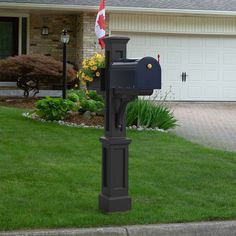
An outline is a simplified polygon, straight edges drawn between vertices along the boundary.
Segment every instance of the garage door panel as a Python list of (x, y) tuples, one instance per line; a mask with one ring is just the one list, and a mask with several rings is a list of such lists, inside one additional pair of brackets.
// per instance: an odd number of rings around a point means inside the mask
[(168, 37), (166, 39), (168, 48), (169, 46), (174, 47), (182, 47), (182, 44), (183, 42), (180, 37), (177, 41), (174, 37), (170, 36), (166, 36)]
[(164, 53), (159, 51), (159, 48), (158, 47), (154, 47), (151, 49), (147, 49), (146, 51), (149, 57), (150, 56), (156, 58), (157, 58), (157, 56), (159, 52), (161, 53), (162, 57), (161, 56), (162, 63), (165, 63), (166, 56), (164, 56)]
[(185, 99), (186, 100), (190, 99), (191, 100), (199, 100), (201, 99), (203, 95), (203, 91), (201, 86), (197, 85), (193, 85), (190, 87), (188, 87), (187, 91), (187, 95)]
[(205, 40), (205, 48), (209, 49), (213, 48), (214, 49), (218, 49), (221, 45), (221, 40), (216, 38), (217, 37), (212, 37), (210, 38)]
[(234, 38), (224, 38), (222, 42), (223, 42), (223, 48), (228, 49), (235, 49), (236, 39)]
[(188, 57), (188, 64), (192, 64), (197, 65), (195, 64), (199, 65), (203, 64), (203, 54), (201, 53), (190, 51)]
[[(209, 85), (204, 87), (203, 92), (204, 90), (204, 94), (208, 101), (209, 100), (218, 100), (219, 96), (220, 96), (220, 92), (218, 87), (211, 84)], [(209, 89), (210, 86), (210, 91)]]
[(224, 87), (223, 90), (223, 96), (228, 99), (231, 100), (235, 99), (236, 89), (235, 87)]
[(210, 65), (214, 64), (212, 65), (218, 65), (219, 63), (219, 58), (220, 60), (219, 55), (219, 53), (215, 53), (209, 52), (210, 53), (205, 54), (205, 63)]
[(189, 49), (198, 48), (203, 48), (204, 44), (204, 40), (203, 40), (200, 38), (194, 38), (191, 40), (186, 40), (187, 43), (186, 44)]
[(147, 43), (152, 46), (157, 47), (165, 46), (167, 45), (167, 41), (166, 41), (165, 37), (161, 37), (157, 38), (156, 35), (151, 35), (151, 36), (147, 38)]
[(215, 69), (211, 70), (208, 70), (204, 72), (204, 81), (208, 81), (215, 82), (213, 81), (217, 82), (219, 80), (219, 76), (220, 76), (218, 71)]
[(169, 65), (181, 65), (182, 63), (182, 59), (180, 55), (181, 55), (181, 52), (179, 51), (172, 51), (167, 54), (167, 59), (166, 63)]
[[(220, 101), (236, 101), (236, 37), (226, 36), (220, 36), (194, 35), (190, 36), (184, 35), (175, 35), (131, 33), (127, 35), (127, 33), (119, 33), (120, 35), (124, 34), (132, 38), (128, 46), (128, 57), (135, 57), (152, 56), (156, 58), (159, 51), (161, 56), (162, 80), (162, 92), (164, 93), (170, 90), (173, 94), (173, 98), (168, 97), (173, 100)], [(187, 75), (186, 82), (182, 82), (181, 72), (186, 72)]]
[[(223, 75), (222, 80), (225, 82), (236, 82), (236, 69), (232, 70), (228, 70), (223, 72)], [(235, 86), (235, 83), (232, 84)]]
[[(174, 82), (180, 82), (181, 80), (181, 71), (180, 73), (179, 68), (173, 69), (175, 68), (171, 69), (170, 69), (162, 71), (162, 73), (163, 77), (168, 78), (170, 79), (167, 81)], [(165, 81), (164, 82), (165, 84)]]
[(148, 55), (148, 51), (147, 51), (145, 46), (144, 45), (140, 45), (142, 46), (134, 47), (129, 48), (128, 55), (126, 55), (130, 58), (138, 58)]
[(129, 44), (133, 44), (139, 46), (146, 45), (146, 36), (144, 35), (138, 35), (138, 36), (134, 34), (133, 34), (131, 38), (130, 36), (130, 39)]
[(189, 70), (189, 73), (187, 75), (187, 81), (195, 82), (199, 82), (203, 81), (203, 74), (201, 70), (199, 69), (195, 69), (197, 70)]
[(226, 65), (236, 65), (236, 53), (224, 53), (223, 58), (223, 63)]

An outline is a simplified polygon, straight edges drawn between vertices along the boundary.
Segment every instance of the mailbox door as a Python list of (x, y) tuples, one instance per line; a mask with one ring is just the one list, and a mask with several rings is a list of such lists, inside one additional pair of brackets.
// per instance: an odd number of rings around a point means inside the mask
[(110, 70), (110, 88), (117, 88), (130, 89), (135, 87), (135, 71), (136, 63), (118, 62), (114, 62)]
[(139, 89), (161, 89), (161, 69), (158, 61), (155, 59), (151, 57), (145, 57), (138, 61), (138, 64), (136, 70), (136, 87)]

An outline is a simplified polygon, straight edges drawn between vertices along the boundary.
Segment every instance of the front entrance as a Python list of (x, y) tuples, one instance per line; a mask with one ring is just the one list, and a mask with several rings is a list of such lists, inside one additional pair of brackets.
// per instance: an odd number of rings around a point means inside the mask
[(12, 17), (0, 17), (0, 59), (2, 59), (11, 56), (18, 55), (18, 29), (19, 25), (18, 18)]

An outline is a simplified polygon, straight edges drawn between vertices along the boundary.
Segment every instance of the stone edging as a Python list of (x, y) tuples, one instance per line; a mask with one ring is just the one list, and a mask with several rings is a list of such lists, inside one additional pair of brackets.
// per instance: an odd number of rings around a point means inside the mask
[[(46, 120), (41, 118), (34, 113), (26, 112), (21, 114), (23, 115), (21, 116), (31, 119), (36, 120), (42, 122), (50, 123), (54, 123), (59, 125), (71, 127), (84, 128), (88, 128), (103, 129), (103, 126), (99, 125), (95, 126), (90, 126), (86, 125), (83, 123), (79, 125), (77, 124), (66, 122), (61, 120), (57, 121), (46, 121)], [(149, 128), (133, 126), (128, 127), (126, 128), (130, 130), (145, 131), (157, 131), (166, 133), (169, 131), (162, 130), (164, 129), (154, 128)]]

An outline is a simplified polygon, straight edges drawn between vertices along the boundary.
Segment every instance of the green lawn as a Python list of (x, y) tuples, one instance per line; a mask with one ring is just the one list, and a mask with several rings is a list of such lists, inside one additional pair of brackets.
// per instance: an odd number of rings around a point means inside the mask
[(29, 228), (48, 228), (85, 227), (115, 225), (140, 224), (168, 222), (180, 222), (225, 219), (236, 219), (236, 153), (232, 153), (208, 149), (191, 143), (173, 135), (156, 132), (145, 132), (129, 131), (128, 135), (133, 141), (130, 147), (129, 174), (130, 192), (133, 202), (132, 211), (124, 213), (103, 214), (98, 211), (98, 195), (100, 191), (101, 157), (101, 146), (98, 139), (103, 134), (102, 130), (71, 128), (29, 120), (21, 116), (22, 110), (11, 108), (0, 107), (0, 230), (7, 230)]

